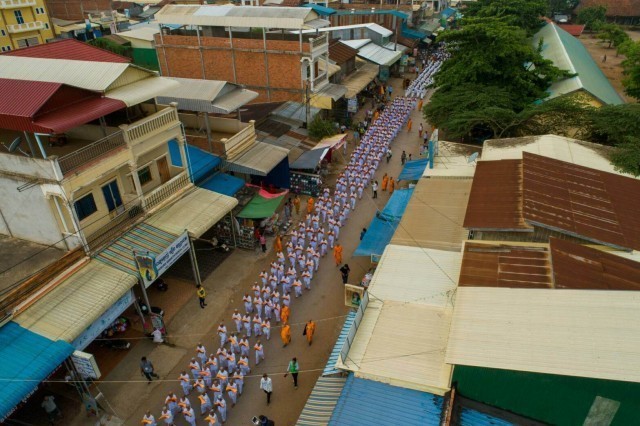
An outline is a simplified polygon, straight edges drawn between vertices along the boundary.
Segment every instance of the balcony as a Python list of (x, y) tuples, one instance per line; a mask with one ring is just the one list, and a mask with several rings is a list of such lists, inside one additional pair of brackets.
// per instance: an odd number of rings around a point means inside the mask
[(171, 139), (179, 137), (181, 133), (180, 122), (176, 108), (172, 107), (164, 109), (138, 121), (131, 125), (121, 125), (120, 128), (124, 134), (125, 140), (131, 149), (132, 153), (135, 157), (147, 152)]
[(35, 21), (21, 24), (17, 24), (7, 25), (7, 30), (10, 34), (14, 34), (32, 31), (44, 30), (44, 22), (40, 21)]
[(317, 38), (310, 39), (311, 48), (312, 52), (322, 47), (323, 46), (328, 44), (328, 35), (327, 33), (323, 33), (323, 34), (316, 37)]
[(143, 204), (144, 208), (147, 212), (162, 206), (167, 201), (173, 198), (191, 185), (187, 172), (182, 172), (165, 183), (144, 196), (144, 200)]
[(328, 81), (328, 75), (325, 71), (324, 73), (318, 76), (313, 79), (312, 84), (313, 90), (317, 90), (320, 89), (323, 84)]
[(11, 9), (27, 7), (35, 7), (36, 5), (36, 0), (0, 0), (0, 9)]
[(123, 132), (116, 132), (104, 138), (83, 147), (69, 154), (63, 156), (58, 159), (61, 171), (65, 175), (85, 165), (87, 165), (93, 161), (116, 150), (127, 146)]

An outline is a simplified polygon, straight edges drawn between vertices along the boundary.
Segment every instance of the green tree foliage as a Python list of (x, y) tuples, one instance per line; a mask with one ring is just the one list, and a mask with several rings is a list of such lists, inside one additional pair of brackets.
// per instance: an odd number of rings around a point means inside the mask
[(622, 81), (626, 94), (639, 100), (640, 100), (640, 41), (635, 42), (628, 40), (621, 44), (618, 51), (626, 56), (626, 58), (622, 63), (624, 73), (624, 77)]
[(605, 23), (600, 26), (597, 36), (597, 38), (609, 43), (608, 48), (612, 48), (612, 45), (617, 48), (627, 41), (629, 37), (623, 29), (619, 25), (611, 23)]
[(548, 11), (551, 16), (555, 13), (569, 13), (579, 4), (579, 0), (549, 0), (549, 6)]
[(599, 108), (588, 111), (587, 118), (588, 122), (589, 132), (586, 136), (589, 140), (607, 145), (614, 145), (624, 142), (626, 135), (633, 135), (640, 136), (640, 104), (624, 104), (620, 105), (606, 105)]
[(86, 42), (89, 44), (112, 52), (117, 54), (131, 58), (132, 56), (132, 51), (130, 47), (122, 46), (108, 39), (102, 38), (97, 38)]
[(547, 13), (548, 5), (547, 0), (477, 0), (479, 1), (469, 3), (468, 7), (465, 12), (465, 16), (473, 17), (486, 18), (490, 17), (497, 18), (509, 25), (523, 29), (530, 36), (534, 34), (543, 24), (542, 17)]
[(622, 172), (629, 173), (637, 177), (640, 176), (640, 137), (630, 135), (625, 137), (624, 140), (615, 147), (611, 156), (611, 160), (617, 170)]
[(312, 122), (308, 126), (308, 131), (310, 136), (315, 139), (321, 139), (325, 137), (331, 136), (337, 133), (334, 125), (331, 121), (322, 119), (317, 115)]
[(598, 30), (600, 26), (606, 22), (606, 14), (607, 8), (604, 6), (596, 6), (590, 7), (583, 8), (578, 12), (577, 17), (577, 22), (580, 24), (584, 24), (586, 29), (596, 31)]

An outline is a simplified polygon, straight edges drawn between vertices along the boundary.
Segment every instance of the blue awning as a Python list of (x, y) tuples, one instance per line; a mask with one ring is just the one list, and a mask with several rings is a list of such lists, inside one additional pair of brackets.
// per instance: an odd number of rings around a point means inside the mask
[[(443, 402), (443, 398), (429, 393), (398, 387), (375, 381), (357, 378), (351, 374), (347, 379), (339, 399), (333, 411), (329, 424), (334, 425), (365, 425), (388, 424), (412, 426), (439, 425)], [(384, 419), (393, 419), (390, 422)], [(402, 362), (401, 359), (394, 362)]]
[(370, 224), (364, 237), (354, 252), (353, 256), (369, 256), (373, 254), (381, 255), (393, 236), (397, 228), (408, 203), (413, 193), (413, 188), (409, 189), (396, 190), (391, 197), (382, 211), (377, 213)]
[(356, 311), (350, 311), (345, 320), (343, 327), (331, 353), (328, 361), (322, 374), (324, 376), (336, 374), (342, 372), (336, 368), (336, 364), (341, 351), (356, 317)]
[(13, 322), (9, 322), (0, 329), (0, 423), (4, 421), (14, 410), (17, 405), (37, 388), (42, 380), (46, 379), (63, 361), (73, 353), (74, 349), (69, 343), (62, 341), (52, 341), (38, 334), (32, 332)]
[(332, 415), (337, 402), (340, 396), (347, 379), (343, 377), (319, 377), (314, 387), (296, 424), (298, 426), (314, 426), (327, 425)]
[(332, 15), (336, 13), (336, 10), (332, 8), (327, 7), (316, 4), (305, 4), (301, 6), (311, 8), (320, 15), (323, 16), (327, 16)]
[[(186, 144), (186, 154), (192, 181), (197, 182), (207, 176), (221, 163), (221, 159), (217, 156), (212, 154), (192, 145)], [(171, 158), (171, 164), (176, 167), (183, 167), (183, 166), (178, 143), (175, 139), (174, 140), (169, 141), (169, 150)]]
[(428, 34), (408, 27), (405, 23), (403, 23), (402, 28), (402, 35), (407, 38), (416, 39), (417, 39), (421, 40), (427, 36), (428, 36)]
[(289, 169), (302, 170), (312, 170), (316, 168), (321, 162), (324, 157), (328, 151), (328, 148), (324, 149), (311, 150), (304, 152), (301, 156), (290, 165)]
[(197, 186), (219, 193), (230, 196), (234, 196), (245, 184), (243, 180), (225, 173), (219, 173), (208, 178)]
[(510, 426), (514, 425), (514, 424), (506, 420), (501, 419), (491, 415), (480, 412), (476, 410), (465, 407), (463, 407), (460, 414), (460, 419), (459, 426)]
[(442, 18), (447, 19), (452, 16), (456, 13), (456, 9), (452, 8), (449, 7), (442, 11), (440, 15), (441, 17)]
[(421, 178), (429, 162), (428, 159), (418, 159), (420, 160), (407, 161), (402, 171), (398, 177), (398, 181), (405, 180), (417, 180)]

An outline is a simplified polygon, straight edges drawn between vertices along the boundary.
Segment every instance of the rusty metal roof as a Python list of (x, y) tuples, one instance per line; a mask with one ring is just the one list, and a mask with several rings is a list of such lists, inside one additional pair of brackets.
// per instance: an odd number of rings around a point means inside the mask
[(477, 242), (467, 241), (464, 248), (462, 264), (458, 286), (519, 288), (549, 288), (553, 287), (549, 251), (547, 244), (487, 242)]
[(338, 64), (344, 63), (351, 59), (355, 58), (358, 54), (358, 50), (351, 47), (344, 43), (343, 43), (336, 39), (331, 40), (329, 48), (329, 58)]
[(477, 164), (463, 226), (470, 229), (487, 230), (494, 229), (505, 230), (528, 231), (533, 229), (524, 220), (522, 216), (522, 162), (518, 160), (502, 160), (498, 161), (481, 161)]
[(562, 289), (624, 290), (631, 290), (636, 291), (640, 290), (640, 263), (620, 256), (590, 247), (563, 240), (552, 238), (550, 244), (552, 267), (554, 276), (555, 288)]
[[(524, 152), (522, 184), (523, 196), (522, 215), (528, 223), (551, 229), (593, 241), (629, 249), (640, 249), (640, 181), (614, 174), (608, 173), (530, 153)], [(514, 182), (518, 180), (513, 174), (509, 179)]]

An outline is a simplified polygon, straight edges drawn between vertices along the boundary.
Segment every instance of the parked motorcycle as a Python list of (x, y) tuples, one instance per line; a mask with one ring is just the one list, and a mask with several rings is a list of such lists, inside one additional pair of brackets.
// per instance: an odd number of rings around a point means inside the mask
[(122, 339), (106, 339), (101, 341), (101, 345), (108, 348), (118, 350), (127, 350), (131, 347), (131, 343), (126, 340)]

